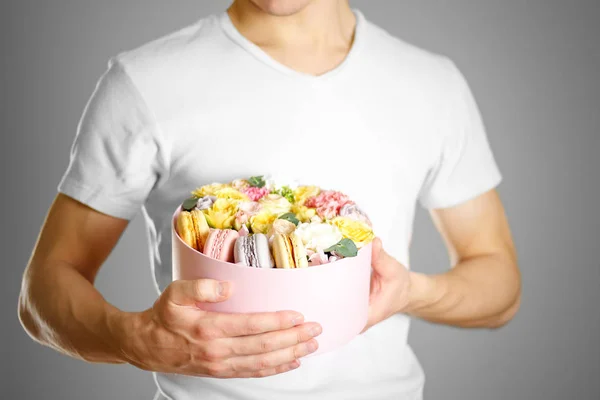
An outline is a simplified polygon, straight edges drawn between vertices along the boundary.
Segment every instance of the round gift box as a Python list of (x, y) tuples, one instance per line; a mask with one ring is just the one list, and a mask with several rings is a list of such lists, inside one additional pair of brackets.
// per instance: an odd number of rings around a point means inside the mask
[(174, 229), (179, 209), (174, 214), (172, 226), (172, 258), (173, 280), (211, 279), (231, 282), (233, 287), (232, 296), (222, 303), (205, 303), (200, 306), (207, 311), (229, 313), (250, 313), (289, 310), (299, 312), (303, 315), (306, 322), (318, 322), (324, 328), (322, 333), (317, 339), (320, 348), (312, 356), (332, 350), (349, 342), (363, 330), (367, 321), (369, 300), (371, 265), (371, 243), (361, 249), (356, 257), (342, 259), (331, 263), (299, 269), (260, 269), (219, 261), (208, 257), (184, 243)]

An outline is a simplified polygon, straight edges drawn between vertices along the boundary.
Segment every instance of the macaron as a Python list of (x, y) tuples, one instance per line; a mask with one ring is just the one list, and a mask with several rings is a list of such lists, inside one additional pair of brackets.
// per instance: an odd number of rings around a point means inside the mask
[(236, 241), (234, 251), (234, 256), (235, 262), (246, 266), (260, 268), (273, 268), (273, 262), (270, 250), (267, 236), (259, 233), (248, 236), (240, 236)]
[(210, 228), (202, 211), (195, 209), (191, 211), (181, 211), (177, 218), (177, 232), (181, 238), (187, 245), (196, 250), (202, 251), (204, 247), (207, 236), (208, 237)]
[(237, 231), (230, 229), (220, 230), (222, 229), (211, 229), (205, 244), (203, 253), (207, 256), (211, 258), (226, 262), (234, 262), (234, 250), (236, 241), (239, 237), (239, 233)]
[(299, 268), (308, 267), (308, 261), (305, 247), (300, 239), (294, 234), (287, 235), (283, 234), (275, 234), (273, 241), (273, 251), (276, 267), (284, 269)]

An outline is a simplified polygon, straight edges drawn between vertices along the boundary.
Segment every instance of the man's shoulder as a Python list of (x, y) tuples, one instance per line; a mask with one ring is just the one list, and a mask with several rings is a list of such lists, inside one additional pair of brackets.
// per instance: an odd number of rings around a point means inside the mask
[(392, 34), (385, 29), (367, 20), (368, 49), (370, 62), (375, 62), (384, 70), (388, 70), (395, 76), (402, 73), (411, 79), (427, 81), (437, 88), (450, 77), (458, 72), (453, 61), (446, 55), (437, 53), (414, 44)]
[(136, 48), (121, 52), (113, 58), (130, 73), (136, 74), (152, 74), (168, 72), (173, 66), (184, 65), (202, 60), (205, 53), (202, 49), (215, 44), (213, 40), (221, 34), (218, 15), (211, 15), (183, 28), (148, 42)]

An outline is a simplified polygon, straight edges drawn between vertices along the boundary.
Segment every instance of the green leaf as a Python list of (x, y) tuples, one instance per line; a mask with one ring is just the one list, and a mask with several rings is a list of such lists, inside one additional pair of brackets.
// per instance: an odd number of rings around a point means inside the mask
[(295, 215), (296, 214), (291, 213), (287, 213), (282, 215), (277, 219), (281, 219), (286, 220), (292, 223), (297, 226), (298, 226), (300, 222)]
[(295, 201), (293, 190), (287, 186), (283, 186), (279, 191), (279, 193), (281, 196), (286, 198), (289, 202), (293, 204)]
[(198, 199), (197, 197), (191, 197), (183, 202), (182, 207), (183, 210), (186, 211), (191, 211), (196, 207)]
[(343, 257), (354, 257), (358, 254), (358, 250), (354, 242), (350, 239), (344, 237), (340, 242), (323, 251), (326, 253), (330, 252), (334, 252), (339, 255)]
[(256, 176), (255, 177), (251, 177), (248, 181), (251, 186), (254, 187), (262, 188), (264, 187), (266, 183), (263, 176)]

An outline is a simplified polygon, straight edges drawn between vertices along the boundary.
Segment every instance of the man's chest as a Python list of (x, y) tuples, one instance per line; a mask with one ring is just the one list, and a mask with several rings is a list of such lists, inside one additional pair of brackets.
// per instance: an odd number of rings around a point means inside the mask
[(347, 92), (314, 88), (291, 93), (274, 90), (254, 95), (225, 96), (212, 102), (199, 100), (197, 107), (190, 104), (163, 121), (162, 129), (170, 144), (171, 172), (168, 187), (170, 191), (186, 193), (198, 186), (214, 182), (226, 182), (236, 178), (258, 175), (270, 175), (302, 184), (311, 184), (344, 191), (359, 203), (376, 219), (383, 219), (407, 207), (413, 207), (421, 185), (429, 169), (431, 157), (429, 125), (420, 122), (421, 116), (378, 98)]

